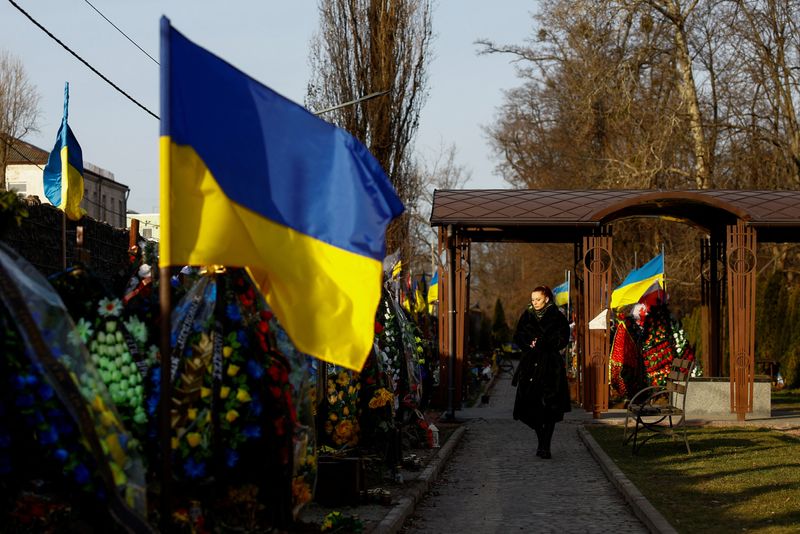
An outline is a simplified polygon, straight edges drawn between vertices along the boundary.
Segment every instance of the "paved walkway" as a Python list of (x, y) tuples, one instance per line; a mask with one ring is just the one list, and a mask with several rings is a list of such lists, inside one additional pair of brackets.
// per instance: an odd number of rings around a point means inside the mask
[(578, 428), (586, 417), (585, 411), (578, 410), (567, 415), (565, 421), (557, 424), (552, 447), (553, 459), (544, 461), (535, 456), (536, 440), (534, 431), (511, 417), (515, 391), (508, 377), (502, 376), (497, 379), (488, 404), (455, 412), (457, 419), (465, 422), (466, 432), (428, 495), (417, 504), (413, 515), (406, 521), (402, 533), (467, 533), (471, 534), (504, 532), (648, 532), (603, 471), (578, 434)]

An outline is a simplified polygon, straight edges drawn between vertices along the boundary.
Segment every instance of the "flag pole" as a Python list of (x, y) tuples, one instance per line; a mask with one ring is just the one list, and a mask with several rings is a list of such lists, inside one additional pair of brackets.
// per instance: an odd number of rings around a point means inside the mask
[[(65, 186), (65, 178), (69, 176), (69, 167), (68, 158), (64, 158), (63, 146), (67, 143), (61, 142), (61, 178), (62, 182), (61, 187), (61, 211), (62, 215), (61, 219), (62, 251), (62, 266), (63, 270), (67, 270), (67, 257), (66, 226), (66, 212), (67, 206)], [(61, 135), (63, 136), (62, 139), (67, 138), (69, 90), (69, 82), (65, 82), (64, 95), (64, 104)]]
[(67, 270), (67, 252), (66, 229), (66, 212), (63, 210), (61, 210), (62, 218), (61, 216), (61, 221), (62, 253), (62, 266), (63, 270)]
[(566, 269), (567, 291), (567, 318), (571, 321), (570, 305), (571, 287), (571, 282), (570, 275), (571, 271)]
[(664, 288), (663, 286), (665, 300), (666, 300), (667, 290), (667, 281), (666, 272), (665, 265), (666, 267), (665, 256), (664, 252), (665, 250), (664, 244), (662, 241), (661, 248), (662, 262), (664, 277)]
[(165, 264), (160, 265), (159, 276), (160, 320), (160, 378), (159, 423), (160, 449), (162, 457), (160, 499), (159, 508), (162, 531), (166, 532), (170, 530), (172, 477), (171, 454), (171, 340), (171, 290), (172, 260), (169, 249), (171, 224), (170, 217), (170, 150), (163, 137), (170, 134), (169, 105), (170, 80), (169, 76), (170, 50), (169, 46), (170, 22), (166, 17), (162, 17), (160, 22), (161, 52), (160, 72), (161, 84), (161, 127), (162, 137), (160, 145), (160, 198), (162, 218), (161, 240), (167, 250), (160, 250), (167, 255)]

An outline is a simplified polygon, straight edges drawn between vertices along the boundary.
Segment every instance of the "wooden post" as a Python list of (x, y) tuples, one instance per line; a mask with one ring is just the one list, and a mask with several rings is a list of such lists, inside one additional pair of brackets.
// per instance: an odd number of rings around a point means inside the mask
[[(583, 238), (585, 252), (583, 264), (584, 274), (584, 319), (587, 324), (608, 307), (611, 288), (611, 273), (612, 259), (611, 250), (612, 242), (609, 228), (601, 228), (597, 235)], [(584, 353), (585, 363), (584, 389), (585, 406), (587, 410), (591, 407), (594, 418), (599, 418), (599, 414), (608, 410), (609, 385), (608, 376), (608, 329), (602, 330), (588, 330), (584, 339), (585, 347)]]
[(740, 219), (735, 226), (727, 226), (727, 262), (728, 309), (730, 356), (729, 368), (730, 372), (731, 410), (736, 413), (738, 421), (744, 421), (746, 413), (753, 411), (753, 399), (755, 356), (754, 348), (755, 328), (755, 307), (757, 262), (756, 249), (756, 233), (754, 229), (746, 226)]

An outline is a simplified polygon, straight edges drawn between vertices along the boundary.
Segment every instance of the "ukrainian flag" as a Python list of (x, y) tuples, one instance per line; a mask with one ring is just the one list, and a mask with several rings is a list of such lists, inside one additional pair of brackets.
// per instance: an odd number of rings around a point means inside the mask
[(435, 271), (431, 279), (430, 285), (428, 289), (427, 298), (427, 303), (432, 304), (438, 300), (438, 271)]
[(553, 288), (552, 292), (553, 292), (555, 303), (558, 306), (562, 306), (566, 305), (569, 301), (570, 286), (569, 279), (563, 283)]
[(642, 296), (649, 290), (654, 283), (658, 283), (663, 289), (664, 279), (664, 259), (663, 254), (659, 254), (640, 268), (630, 272), (620, 286), (612, 292), (610, 308), (616, 308), (637, 303)]
[(80, 206), (84, 191), (84, 186), (82, 156), (82, 150), (68, 124), (69, 83), (65, 83), (65, 89), (63, 118), (57, 134), (55, 145), (49, 156), (43, 175), (43, 186), (45, 195), (51, 204), (64, 211), (67, 217), (73, 220), (78, 220), (86, 213)]
[(386, 225), (405, 209), (384, 172), (369, 151), (349, 133), (322, 120), (193, 43), (171, 27), (168, 18), (161, 19), (161, 195), (162, 225), (160, 266), (217, 264), (248, 267), (297, 349), (337, 365), (360, 371), (373, 343), (375, 314), (381, 293)]

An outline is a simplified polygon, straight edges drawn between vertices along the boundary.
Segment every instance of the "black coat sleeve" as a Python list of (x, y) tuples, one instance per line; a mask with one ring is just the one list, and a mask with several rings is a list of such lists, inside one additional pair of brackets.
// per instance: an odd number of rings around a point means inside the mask
[(558, 352), (565, 348), (569, 342), (570, 330), (567, 318), (553, 305), (538, 322), (538, 327), (539, 333), (536, 348), (544, 352)]

